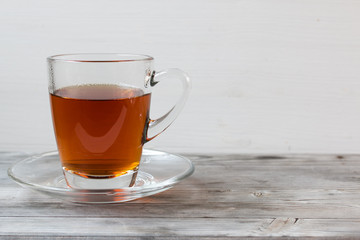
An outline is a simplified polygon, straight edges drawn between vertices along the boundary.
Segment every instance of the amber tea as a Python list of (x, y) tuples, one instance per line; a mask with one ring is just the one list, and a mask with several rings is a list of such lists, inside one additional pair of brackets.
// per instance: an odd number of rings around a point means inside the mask
[(78, 175), (89, 178), (106, 178), (120, 176), (130, 171), (136, 171), (138, 167), (142, 152), (143, 145), (146, 139), (147, 127), (149, 120), (150, 94), (146, 94), (140, 89), (115, 85), (101, 84), (95, 84), (93, 85), (84, 85), (61, 88), (50, 94), (50, 98), (53, 118), (54, 128), (60, 157), (64, 170), (69, 171)]

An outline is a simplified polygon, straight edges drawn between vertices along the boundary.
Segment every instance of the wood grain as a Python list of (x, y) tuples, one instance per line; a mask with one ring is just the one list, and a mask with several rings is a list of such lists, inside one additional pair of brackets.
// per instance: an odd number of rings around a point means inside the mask
[[(47, 78), (45, 58), (53, 54), (76, 52), (130, 52), (147, 54), (155, 56), (156, 69), (175, 67), (185, 70), (194, 79), (191, 96), (182, 114), (168, 130), (152, 142), (148, 143), (148, 147), (176, 152), (205, 153), (359, 153), (360, 131), (360, 13), (360, 2), (355, 0), (229, 0), (193, 0), (173, 1), (159, 0), (115, 1), (64, 0), (59, 2), (43, 0), (14, 0), (1, 2), (0, 11), (0, 28), (2, 35), (0, 42), (0, 82), (0, 150), (39, 152), (55, 149), (47, 92)], [(162, 82), (153, 96), (152, 117), (168, 110), (178, 87)]]
[(8, 238), (15, 237), (44, 239), (54, 237), (58, 239), (69, 237), (80, 239), (87, 237), (102, 239), (106, 237), (125, 237), (131, 239), (155, 238), (166, 239), (222, 239), (259, 237), (265, 239), (269, 237), (281, 237), (310, 239), (314, 238), (335, 239), (352, 239), (360, 236), (360, 192), (358, 170), (360, 166), (360, 155), (187, 155), (197, 167), (194, 175), (167, 191), (153, 196), (121, 204), (99, 205), (73, 204), (49, 197), (20, 187), (6, 177), (6, 170), (14, 161), (26, 157), (25, 153), (1, 152), (0, 157), (0, 237)]

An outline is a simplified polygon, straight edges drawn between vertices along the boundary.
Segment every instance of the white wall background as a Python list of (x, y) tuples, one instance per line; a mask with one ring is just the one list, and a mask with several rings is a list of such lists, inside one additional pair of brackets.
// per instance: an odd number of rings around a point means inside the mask
[[(155, 57), (157, 70), (175, 66), (189, 73), (194, 81), (191, 96), (182, 114), (168, 130), (147, 146), (153, 148), (176, 152), (211, 153), (325, 153), (360, 153), (360, 1), (340, 0), (195, 0), (170, 1), (166, 0), (102, 1), (78, 0), (0, 0), (0, 150), (14, 150), (30, 152), (41, 152), (56, 148), (52, 130), (47, 90), (47, 76), (45, 58), (52, 54), (79, 52), (125, 52), (150, 54)], [(167, 109), (167, 101), (171, 96), (171, 85), (163, 83), (154, 96), (153, 109), (156, 115)]]

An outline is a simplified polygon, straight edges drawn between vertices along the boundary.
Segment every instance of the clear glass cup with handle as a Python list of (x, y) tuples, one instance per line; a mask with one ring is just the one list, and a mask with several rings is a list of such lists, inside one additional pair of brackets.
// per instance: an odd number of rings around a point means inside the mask
[[(154, 59), (148, 55), (125, 54), (97, 54), (89, 53), (85, 54), (67, 54), (48, 57), (49, 79), (49, 90), (54, 130), (60, 158), (65, 178), (69, 187), (76, 189), (112, 189), (132, 186), (135, 182), (140, 163), (143, 146), (167, 128), (177, 117), (184, 105), (189, 94), (191, 84), (188, 75), (179, 69), (169, 69), (157, 72), (153, 68)], [(157, 119), (150, 119), (151, 92), (157, 83), (168, 80), (176, 80), (182, 82), (182, 94), (177, 103), (164, 115)]]

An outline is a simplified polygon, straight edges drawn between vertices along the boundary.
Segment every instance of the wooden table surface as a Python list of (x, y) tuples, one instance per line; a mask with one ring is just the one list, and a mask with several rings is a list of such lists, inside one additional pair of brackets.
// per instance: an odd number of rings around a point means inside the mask
[(126, 203), (103, 205), (89, 205), (64, 202), (21, 187), (7, 177), (6, 170), (14, 161), (25, 157), (25, 154), (13, 152), (1, 152), (0, 157), (0, 239), (20, 239), (66, 239), (70, 237), (78, 239), (101, 239), (107, 237), (115, 239), (122, 237), (129, 239), (206, 239), (246, 238), (257, 237), (263, 238), (287, 236), (293, 238), (324, 238), (349, 239), (360, 237), (360, 155), (220, 155), (216, 156), (198, 155), (187, 155), (195, 164), (196, 169), (193, 175), (168, 191), (152, 196)]

